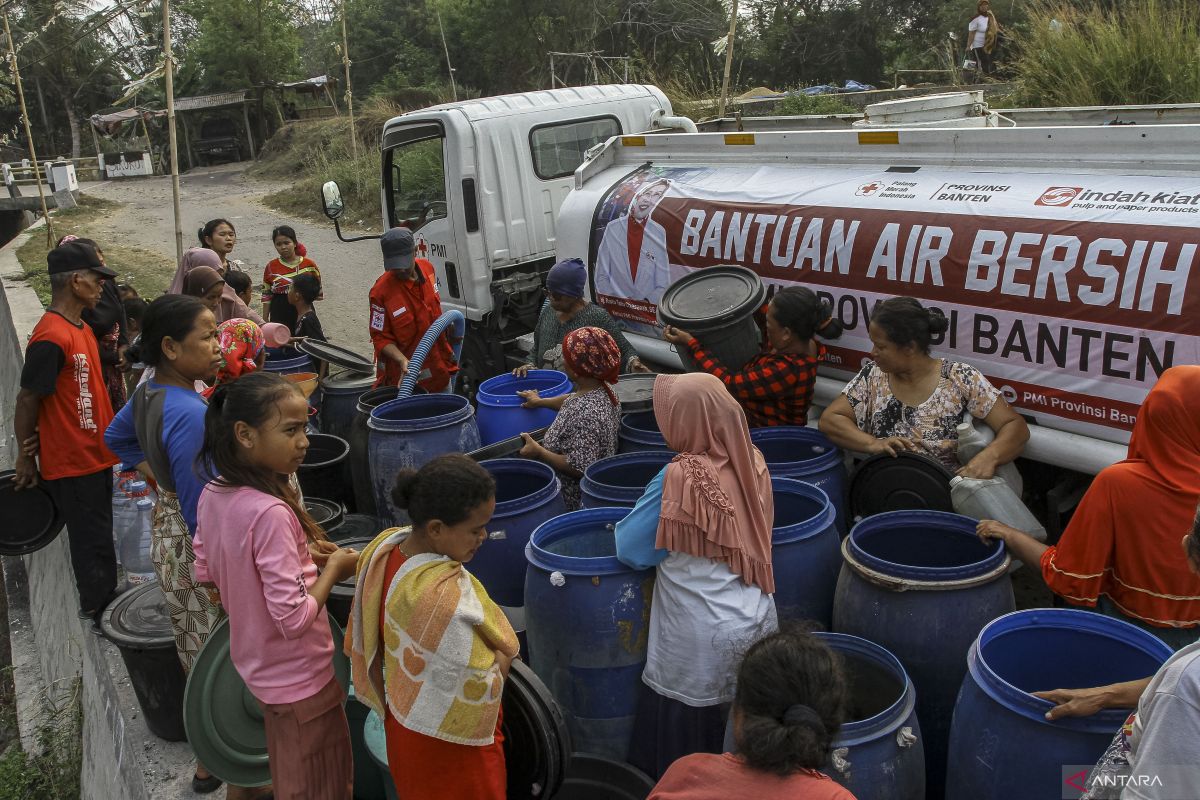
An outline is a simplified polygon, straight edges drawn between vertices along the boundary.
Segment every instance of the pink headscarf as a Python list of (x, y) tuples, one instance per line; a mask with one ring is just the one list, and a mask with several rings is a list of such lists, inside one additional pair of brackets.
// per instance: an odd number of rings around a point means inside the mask
[(205, 248), (194, 247), (185, 251), (167, 293), (172, 294), (184, 294), (185, 280), (189, 272), (196, 267), (203, 266), (211, 268), (221, 273), (221, 258), (215, 251)]
[(719, 379), (705, 372), (680, 375), (659, 375), (654, 381), (653, 400), (656, 420), (669, 448), (680, 452), (667, 467), (663, 487), (662, 508), (655, 546), (724, 563), (748, 584), (755, 584), (768, 594), (775, 592), (771, 556), (773, 505), (771, 481), (761, 452), (752, 444), (744, 413)]

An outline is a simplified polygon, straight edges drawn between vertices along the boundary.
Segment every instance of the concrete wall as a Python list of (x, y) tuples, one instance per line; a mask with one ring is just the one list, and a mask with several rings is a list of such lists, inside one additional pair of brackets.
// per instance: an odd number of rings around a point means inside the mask
[[(9, 607), (19, 726), (26, 749), (36, 747), (36, 736), (46, 705), (70, 702), (78, 685), (83, 715), (83, 760), (81, 778), (83, 800), (140, 800), (193, 797), (189, 787), (193, 761), (186, 743), (167, 743), (152, 735), (146, 727), (118, 650), (103, 638), (94, 634), (77, 616), (78, 603), (66, 539), (64, 533), (44, 549), (25, 557), (4, 559), (5, 586)], [(25, 344), (43, 309), (34, 291), (20, 279), (22, 271), (14, 253), (30, 236), (45, 235), (40, 226), (25, 232), (0, 250), (0, 411), (3, 422), (0, 453), (7, 469), (13, 459), (12, 420)]]

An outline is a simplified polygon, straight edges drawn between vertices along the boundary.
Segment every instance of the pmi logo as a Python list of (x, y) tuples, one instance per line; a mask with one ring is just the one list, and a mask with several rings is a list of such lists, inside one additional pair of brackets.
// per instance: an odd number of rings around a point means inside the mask
[(1056, 207), (1067, 207), (1074, 201), (1083, 190), (1083, 187), (1050, 187), (1035, 201), (1035, 205), (1039, 206)]

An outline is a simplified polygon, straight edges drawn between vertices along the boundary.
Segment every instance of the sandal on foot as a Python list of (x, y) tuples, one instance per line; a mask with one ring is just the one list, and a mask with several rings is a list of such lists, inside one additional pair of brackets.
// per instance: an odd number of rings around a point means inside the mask
[(200, 778), (198, 775), (194, 774), (192, 779), (191, 788), (194, 793), (199, 794), (208, 794), (214, 792), (222, 785), (223, 781), (214, 775), (210, 774), (207, 778)]

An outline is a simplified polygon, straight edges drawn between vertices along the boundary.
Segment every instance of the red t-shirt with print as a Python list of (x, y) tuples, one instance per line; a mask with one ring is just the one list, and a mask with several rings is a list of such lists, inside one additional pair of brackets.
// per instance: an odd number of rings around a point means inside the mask
[(103, 435), (113, 418), (112, 406), (103, 380), (97, 342), (91, 328), (82, 323), (77, 326), (57, 312), (51, 311), (46, 313), (35, 327), (26, 350), (26, 357), (21, 379), (21, 387), (34, 392), (41, 397), (38, 418), (39, 452), (39, 470), (42, 477), (48, 480), (89, 475), (114, 466), (119, 461), (104, 444)]

